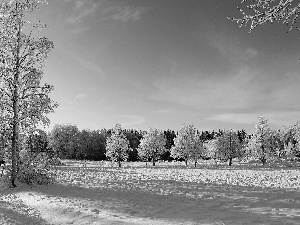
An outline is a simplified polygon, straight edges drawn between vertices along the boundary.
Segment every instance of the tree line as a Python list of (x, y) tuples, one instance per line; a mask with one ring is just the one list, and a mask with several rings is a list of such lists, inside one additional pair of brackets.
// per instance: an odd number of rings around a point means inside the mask
[[(141, 142), (145, 142), (145, 137), (149, 135), (149, 131), (136, 130), (130, 129), (123, 129), (117, 124), (115, 128), (108, 129), (92, 130), (87, 129), (79, 130), (76, 125), (66, 124), (56, 124), (53, 128), (47, 135), (47, 143), (43, 146), (47, 146), (55, 151), (58, 157), (62, 159), (94, 160), (98, 161), (107, 159), (106, 151), (107, 143), (107, 139), (113, 135), (118, 128), (128, 141), (129, 147), (126, 151), (128, 156), (127, 156), (126, 160), (131, 161), (138, 161), (146, 157), (139, 155), (139, 149)], [(171, 149), (174, 144), (174, 140), (179, 133), (169, 129), (162, 132), (165, 140), (163, 146), (165, 150), (160, 153), (158, 158), (164, 160), (171, 160)], [(204, 141), (210, 140), (219, 135), (223, 131), (219, 130), (218, 132), (214, 131), (206, 131), (198, 132)], [(244, 129), (240, 132), (245, 134)], [(36, 135), (35, 138), (39, 138)]]
[(269, 127), (268, 120), (263, 117), (259, 117), (255, 127), (255, 131), (251, 134), (247, 134), (245, 130), (236, 130), (202, 131), (197, 130), (193, 124), (184, 124), (178, 131), (170, 130), (163, 131), (155, 128), (152, 128), (146, 131), (128, 130), (124, 129), (124, 131), (118, 123), (113, 129), (89, 130), (79, 130), (76, 125), (55, 125), (51, 131), (47, 134), (47, 143), (41, 146), (46, 146), (61, 159), (94, 160), (108, 160), (117, 161), (120, 166), (122, 161), (152, 161), (153, 166), (157, 160), (177, 160), (184, 161), (186, 165), (192, 161), (196, 167), (198, 160), (207, 160), (211, 159), (227, 162), (231, 166), (234, 159), (255, 159), (260, 161), (263, 165), (268, 161), (283, 159), (290, 159), (300, 157), (300, 125), (297, 123), (291, 126), (274, 130)]

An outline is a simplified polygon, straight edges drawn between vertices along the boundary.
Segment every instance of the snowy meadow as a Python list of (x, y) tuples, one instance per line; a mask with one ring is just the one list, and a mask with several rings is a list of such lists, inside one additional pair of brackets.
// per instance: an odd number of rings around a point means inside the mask
[(123, 163), (121, 168), (110, 162), (100, 162), (65, 160), (63, 165), (56, 168), (57, 182), (49, 186), (31, 187), (21, 184), (15, 190), (2, 190), (0, 197), (0, 224), (227, 224), (299, 224), (300, 218), (300, 173), (295, 163), (293, 167), (281, 166), (264, 167), (254, 164), (236, 164), (232, 166), (200, 163), (197, 168), (187, 167), (182, 163), (159, 163), (154, 167), (141, 162), (135, 163)]

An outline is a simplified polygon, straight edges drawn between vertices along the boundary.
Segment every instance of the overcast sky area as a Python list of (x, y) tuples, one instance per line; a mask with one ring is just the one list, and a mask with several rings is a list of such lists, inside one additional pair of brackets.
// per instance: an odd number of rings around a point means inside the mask
[(292, 30), (289, 34), (287, 25), (277, 24), (260, 26), (249, 34), (249, 27), (239, 28), (237, 24), (227, 19), (227, 17), (241, 17), (236, 7), (240, 5), (240, 0), (77, 0), (50, 0), (48, 5), (44, 5), (33, 16), (33, 20), (40, 20), (48, 24), (49, 28), (41, 33), (54, 42), (55, 47), (47, 61), (43, 82), (55, 85), (55, 90), (50, 96), (60, 105), (54, 114), (50, 114), (51, 126), (55, 124), (75, 124), (81, 129), (91, 129), (112, 128), (117, 122), (121, 124), (122, 128), (144, 130), (150, 127), (177, 130), (185, 123), (193, 123), (198, 130), (245, 129), (251, 133), (259, 116), (264, 115), (274, 129), (286, 125), (291, 125), (300, 120), (300, 31)]

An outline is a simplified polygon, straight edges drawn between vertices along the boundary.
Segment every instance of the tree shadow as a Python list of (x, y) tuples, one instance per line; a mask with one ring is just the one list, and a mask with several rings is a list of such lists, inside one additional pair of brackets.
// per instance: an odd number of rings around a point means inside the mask
[[(148, 218), (152, 219), (157, 218), (170, 221), (179, 222), (190, 221), (198, 223), (210, 223), (214, 221), (221, 221), (226, 224), (297, 224), (299, 217), (288, 214), (283, 214), (280, 210), (276, 212), (272, 211), (272, 207), (278, 207), (278, 197), (274, 194), (280, 194), (282, 201), (287, 201), (291, 197), (291, 193), (284, 193), (279, 190), (272, 193), (264, 189), (250, 188), (244, 187), (244, 188), (228, 186), (214, 185), (204, 185), (201, 190), (198, 185), (198, 192), (203, 194), (197, 198), (184, 194), (161, 194), (155, 191), (143, 190), (138, 190), (106, 188), (87, 188), (70, 185), (55, 184), (47, 187), (37, 187), (30, 190), (49, 196), (59, 198), (84, 200), (91, 203), (90, 207), (94, 207), (92, 212), (96, 213), (103, 208), (130, 217)], [(186, 185), (190, 191), (192, 183), (178, 184), (181, 182), (174, 182), (171, 184), (175, 186)], [(152, 181), (162, 188), (165, 184), (164, 182)], [(293, 207), (299, 207), (299, 202), (294, 202)]]

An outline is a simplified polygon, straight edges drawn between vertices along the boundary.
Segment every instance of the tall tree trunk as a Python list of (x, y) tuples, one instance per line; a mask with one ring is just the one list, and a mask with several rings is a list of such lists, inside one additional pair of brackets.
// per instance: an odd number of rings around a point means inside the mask
[(262, 149), (262, 153), (263, 157), (261, 159), (263, 166), (264, 166), (266, 162), (266, 158), (264, 145), (261, 146)]
[(11, 185), (14, 187), (16, 187), (15, 182), (17, 174), (17, 165), (19, 149), (19, 120), (18, 116), (19, 112), (19, 108), (18, 91), (18, 83), (19, 75), (17, 71), (14, 76), (14, 83), (13, 102), (13, 113), (12, 132), (12, 156), (11, 154), (12, 159), (11, 178)]
[[(232, 140), (231, 136), (232, 134), (232, 130), (230, 130), (230, 144), (229, 142), (230, 146), (230, 154), (232, 154), (233, 150), (232, 149), (231, 138)], [(230, 157), (229, 160), (229, 166), (233, 165), (232, 164), (232, 157)]]
[(197, 164), (197, 160), (195, 160), (194, 166), (196, 169)]
[(12, 187), (16, 187), (15, 182), (17, 174), (17, 162), (18, 144), (18, 125), (14, 116), (13, 130), (12, 139), (12, 156), (11, 154), (12, 160), (11, 177), (11, 183)]
[(152, 160), (152, 165), (155, 166), (155, 157), (153, 155)]
[(122, 160), (118, 159), (118, 163), (119, 169), (121, 166), (121, 161)]
[[(13, 111), (12, 132), (12, 156), (11, 154), (12, 159), (11, 178), (11, 183), (12, 187), (16, 187), (15, 181), (17, 176), (18, 167), (17, 162), (18, 164), (19, 144), (19, 98), (18, 94), (19, 76), (20, 59), (19, 56), (20, 52), (21, 32), (21, 25), (19, 22), (18, 27), (18, 43), (17, 48), (15, 53), (16, 63), (15, 69), (14, 72), (14, 78), (13, 85), (14, 83), (13, 100)], [(16, 9), (18, 8), (18, 4), (16, 1)]]
[(187, 164), (188, 160), (186, 158), (185, 160), (185, 164), (187, 167), (188, 163)]
[(264, 156), (261, 160), (263, 166), (264, 166), (266, 162), (266, 158)]
[(229, 166), (233, 165), (232, 164), (232, 157), (230, 157), (229, 160)]

